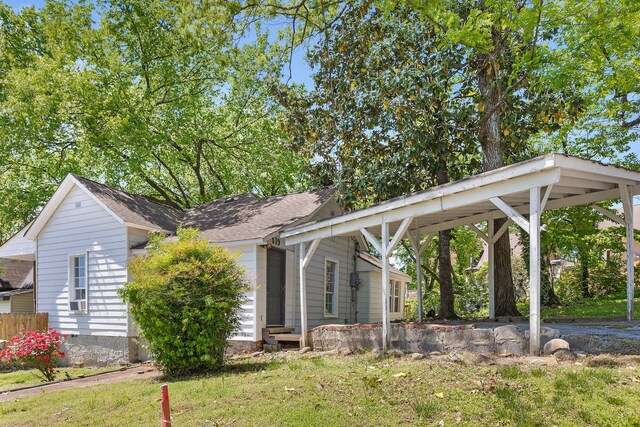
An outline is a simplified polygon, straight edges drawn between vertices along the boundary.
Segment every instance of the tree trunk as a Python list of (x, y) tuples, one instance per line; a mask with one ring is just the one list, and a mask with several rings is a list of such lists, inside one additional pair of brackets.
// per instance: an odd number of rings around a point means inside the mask
[[(479, 91), (483, 98), (484, 106), (487, 116), (483, 117), (479, 131), (479, 141), (482, 148), (483, 160), (483, 170), (488, 171), (505, 166), (504, 155), (502, 147), (501, 116), (499, 83), (491, 66), (490, 53), (478, 56), (477, 74)], [(495, 316), (520, 316), (516, 303), (511, 266), (511, 252), (509, 234), (508, 230), (496, 241), (494, 250), (495, 262)], [(497, 231), (505, 223), (506, 219), (494, 220), (494, 226)]]
[[(451, 261), (450, 238), (450, 230), (439, 231), (438, 240), (439, 264), (440, 301), (439, 318), (448, 319), (456, 319), (458, 318), (455, 312), (454, 301), (453, 282), (452, 278), (453, 270)], [(445, 184), (449, 181), (446, 164), (442, 156), (437, 176), (439, 185)]]
[(542, 296), (542, 300), (543, 304), (547, 307), (558, 307), (562, 304), (559, 298), (555, 292), (555, 280), (552, 266), (550, 256), (543, 256), (541, 265), (544, 266), (546, 281), (547, 282)]
[(452, 266), (450, 254), (450, 230), (439, 231), (438, 240), (440, 264), (439, 272), (440, 292), (440, 307), (438, 317), (444, 319), (456, 319), (458, 318), (455, 312), (454, 301), (453, 283), (452, 278)]
[(580, 279), (582, 295), (583, 298), (590, 298), (591, 294), (589, 288), (589, 267), (588, 256), (581, 255), (579, 256), (581, 271), (581, 279)]

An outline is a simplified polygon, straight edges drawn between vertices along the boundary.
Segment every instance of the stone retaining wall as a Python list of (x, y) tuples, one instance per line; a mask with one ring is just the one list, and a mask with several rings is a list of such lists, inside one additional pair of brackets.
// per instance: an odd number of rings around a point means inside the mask
[[(529, 353), (529, 331), (514, 325), (509, 325), (488, 329), (478, 329), (476, 325), (459, 325), (451, 326), (424, 324), (392, 324), (390, 329), (391, 349), (412, 353), (416, 352), (425, 353), (436, 351), (442, 352), (463, 351), (485, 353), (524, 355)], [(336, 350), (353, 352), (361, 349), (372, 350), (382, 350), (382, 333), (380, 324), (357, 324), (353, 325), (326, 325), (315, 328), (312, 332), (313, 347), (315, 351), (323, 351)], [(549, 328), (541, 327), (541, 346), (551, 339), (560, 337), (559, 331)]]

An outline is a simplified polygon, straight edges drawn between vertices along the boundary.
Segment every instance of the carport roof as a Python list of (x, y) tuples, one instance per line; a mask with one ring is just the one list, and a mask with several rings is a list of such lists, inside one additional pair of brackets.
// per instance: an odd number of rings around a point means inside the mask
[(409, 218), (414, 218), (408, 230), (410, 234), (424, 234), (464, 225), (474, 224), (493, 218), (503, 218), (507, 216), (493, 201), (502, 202), (511, 207), (520, 214), (529, 212), (529, 190), (538, 187), (543, 187), (543, 205), (547, 210), (620, 198), (620, 186), (628, 188), (635, 194), (640, 188), (640, 172), (557, 153), (552, 153), (467, 178), (396, 198), (325, 220), (289, 228), (282, 233), (287, 245), (335, 236), (359, 234), (362, 228), (379, 235), (382, 222), (388, 222), (391, 235), (400, 227), (400, 221)]

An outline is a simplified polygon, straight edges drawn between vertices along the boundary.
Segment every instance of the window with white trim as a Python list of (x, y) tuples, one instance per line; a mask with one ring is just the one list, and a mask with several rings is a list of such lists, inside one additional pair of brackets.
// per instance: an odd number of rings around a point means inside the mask
[(338, 313), (337, 309), (338, 301), (337, 297), (338, 295), (338, 280), (339, 268), (338, 261), (327, 259), (325, 261), (325, 287), (324, 291), (325, 313), (325, 317), (337, 317)]
[(87, 285), (88, 281), (87, 254), (78, 254), (70, 257), (70, 269), (69, 292), (69, 310), (75, 312), (86, 312), (88, 305), (87, 299), (88, 293)]
[(400, 312), (400, 300), (401, 286), (401, 282), (399, 281), (390, 280), (389, 285), (389, 311), (395, 313)]

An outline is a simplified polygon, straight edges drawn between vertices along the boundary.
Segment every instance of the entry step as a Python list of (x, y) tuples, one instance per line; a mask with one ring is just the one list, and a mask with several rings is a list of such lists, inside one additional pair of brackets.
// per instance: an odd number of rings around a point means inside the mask
[(294, 329), (293, 328), (281, 327), (267, 327), (267, 330), (270, 335), (275, 334), (288, 334), (294, 331)]
[(301, 335), (297, 334), (294, 334), (287, 333), (283, 334), (277, 334), (271, 335), (271, 338), (279, 342), (299, 342), (300, 340)]

